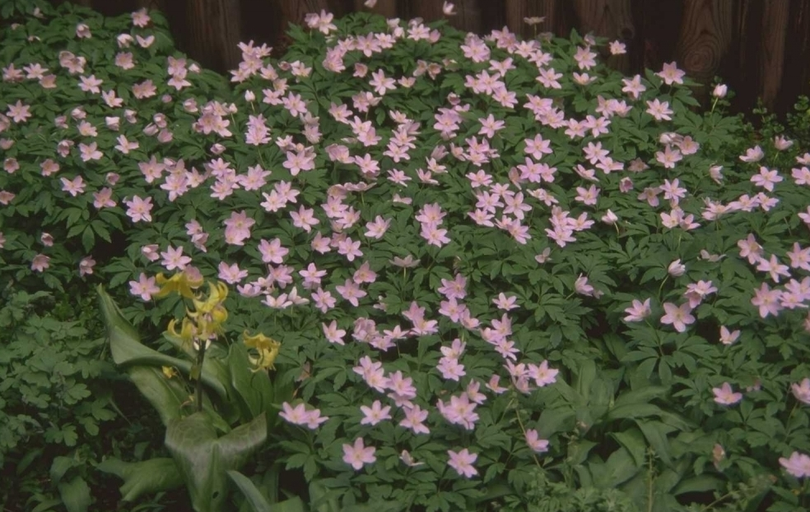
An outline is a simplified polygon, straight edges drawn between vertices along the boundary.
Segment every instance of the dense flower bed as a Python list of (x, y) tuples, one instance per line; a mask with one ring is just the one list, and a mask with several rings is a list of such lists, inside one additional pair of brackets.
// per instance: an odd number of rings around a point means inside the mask
[(292, 28), (293, 43), (282, 60), (271, 59), (268, 47), (242, 43), (243, 63), (231, 75), (232, 86), (173, 51), (158, 14), (138, 11), (128, 19), (103, 19), (64, 7), (60, 15), (39, 13), (3, 30), (0, 136), (5, 174), (0, 175), (0, 254), (3, 278), (53, 289), (100, 281), (137, 304), (123, 309), (132, 320), (163, 326), (183, 309), (177, 301), (154, 303), (162, 273), (221, 280), (233, 288), (227, 299), (229, 331), (214, 343), (240, 342), (234, 333), (260, 330), (281, 342), (271, 379), (295, 389), (276, 405), (284, 422), (271, 430), (265, 453), (325, 488), (343, 508), (366, 502), (432, 510), (525, 506), (539, 483), (589, 490), (630, 509), (679, 510), (693, 502), (765, 504), (775, 510), (794, 510), (807, 496), (796, 480), (810, 475), (808, 348), (810, 155), (783, 136), (746, 146), (741, 119), (722, 115), (724, 88), (717, 87), (711, 111), (696, 113), (688, 79), (674, 62), (637, 76), (622, 77), (604, 64), (624, 47), (588, 36), (522, 41), (505, 29), (481, 38), (438, 24), (386, 19), (361, 13), (336, 21), (327, 12), (308, 16), (308, 29)]

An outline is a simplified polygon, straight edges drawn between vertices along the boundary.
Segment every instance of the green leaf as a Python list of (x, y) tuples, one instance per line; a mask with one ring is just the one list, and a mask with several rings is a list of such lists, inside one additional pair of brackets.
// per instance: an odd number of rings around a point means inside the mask
[(575, 412), (571, 407), (559, 407), (552, 409), (545, 409), (541, 414), (538, 423), (538, 431), (541, 437), (545, 439), (549, 439), (554, 434), (558, 432), (571, 430), (574, 426)]
[(309, 483), (310, 507), (311, 512), (339, 512), (342, 510), (339, 506), (337, 496), (340, 496), (334, 491), (329, 491), (327, 487), (318, 480), (315, 480)]
[(97, 469), (103, 472), (114, 474), (125, 481), (120, 488), (123, 501), (131, 502), (146, 494), (152, 494), (172, 490), (182, 486), (185, 482), (174, 460), (170, 458), (157, 458), (133, 463), (129, 463), (113, 458), (109, 458), (98, 464)]
[(653, 399), (665, 396), (669, 389), (669, 388), (661, 386), (646, 386), (640, 389), (621, 393), (616, 399), (614, 404), (615, 408), (623, 405), (640, 404), (647, 403)]
[(229, 350), (227, 362), (231, 380), (230, 384), (238, 396), (243, 412), (243, 417), (247, 420), (251, 419), (268, 410), (273, 400), (273, 388), (269, 377), (265, 371), (255, 372), (251, 371), (246, 347), (241, 343), (233, 343)]
[(587, 359), (581, 363), (575, 381), (575, 386), (580, 396), (581, 396), (587, 401), (589, 397), (591, 383), (593, 382), (596, 377), (596, 366), (593, 360)]
[(30, 511), (33, 512), (44, 512), (49, 511), (55, 507), (57, 507), (63, 503), (61, 499), (53, 499), (47, 500), (42, 502)]
[(631, 428), (626, 431), (612, 432), (609, 434), (629, 452), (637, 466), (643, 466), (645, 463), (647, 446), (643, 435), (641, 431), (635, 428)]
[(238, 470), (259, 446), (264, 443), (267, 437), (267, 429), (265, 415), (259, 415), (248, 424), (239, 426), (218, 439), (216, 430), (205, 412), (199, 412), (182, 419), (174, 419), (170, 421), (166, 432), (165, 445), (174, 458), (186, 480), (194, 509), (198, 512), (217, 512), (222, 510), (227, 497), (227, 470)]
[(56, 456), (51, 464), (50, 473), (51, 482), (59, 483), (64, 475), (73, 467), (76, 465), (76, 461), (72, 457)]
[(78, 476), (68, 482), (60, 483), (58, 487), (61, 498), (68, 512), (86, 512), (91, 504), (92, 500), (89, 486), (82, 477)]
[(170, 420), (180, 417), (183, 405), (188, 399), (189, 395), (187, 391), (177, 380), (167, 378), (159, 368), (147, 366), (134, 366), (127, 370), (128, 375), (141, 393), (156, 409), (164, 425), (168, 425)]
[(95, 236), (93, 231), (90, 225), (87, 225), (82, 234), (82, 244), (85, 250), (88, 254), (92, 249), (94, 245), (95, 241)]
[(307, 510), (302, 500), (298, 497), (291, 498), (271, 505), (267, 499), (249, 478), (237, 471), (232, 470), (227, 472), (229, 476), (245, 496), (254, 512), (306, 512)]
[(645, 437), (656, 453), (666, 465), (672, 467), (673, 464), (670, 453), (667, 435), (667, 426), (662, 423), (653, 421), (636, 421), (638, 425)]
[(226, 473), (242, 492), (254, 512), (272, 512), (271, 506), (267, 499), (249, 478), (237, 471), (230, 470)]
[[(192, 367), (192, 362), (168, 356), (147, 347), (140, 343), (140, 338), (135, 330), (123, 316), (120, 310), (108, 294), (99, 285), (98, 290), (100, 306), (108, 334), (112, 356), (115, 363), (122, 366), (139, 365), (176, 367), (186, 375), (190, 374)], [(229, 381), (226, 367), (207, 357), (203, 368), (202, 381), (224, 399), (228, 398), (224, 383)]]
[(628, 419), (642, 418), (655, 415), (659, 415), (662, 411), (659, 407), (652, 404), (628, 404), (612, 408), (607, 415), (607, 420)]
[(722, 489), (723, 485), (723, 481), (710, 475), (705, 474), (700, 476), (686, 479), (680, 482), (673, 491), (674, 495), (699, 492), (718, 491)]

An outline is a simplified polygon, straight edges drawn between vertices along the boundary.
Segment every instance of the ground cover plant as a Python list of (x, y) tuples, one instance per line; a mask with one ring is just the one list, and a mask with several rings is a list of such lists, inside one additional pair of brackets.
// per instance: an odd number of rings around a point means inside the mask
[[(206, 442), (220, 443), (242, 423), (265, 422), (266, 439), (250, 461), (217, 466), (212, 473), (221, 486), (226, 473), (240, 491), (206, 500), (184, 466), (185, 481), (196, 510), (255, 509), (300, 494), (283, 506), (321, 510), (696, 510), (805, 510), (810, 469), (808, 344), (810, 152), (783, 134), (769, 133), (754, 144), (741, 118), (724, 115), (726, 89), (718, 84), (712, 105), (701, 112), (677, 63), (626, 78), (605, 66), (623, 44), (580, 35), (522, 41), (504, 29), (483, 37), (457, 32), (445, 24), (385, 19), (360, 12), (339, 20), (324, 12), (308, 16), (306, 27), (292, 27), (287, 55), (274, 60), (268, 47), (242, 43), (243, 61), (227, 82), (175, 52), (158, 12), (107, 19), (68, 5), (53, 8), (19, 1), (2, 14), (16, 23), (2, 28), (0, 103), (0, 254), (3, 279), (26, 289), (70, 289), (93, 293), (92, 284), (102, 283), (150, 351), (150, 383), (186, 398), (167, 414), (153, 394), (145, 393), (168, 426), (206, 410)], [(126, 479), (121, 493), (130, 501), (168, 484), (134, 478), (156, 463), (116, 453), (99, 466)], [(270, 387), (256, 408), (231, 409), (224, 398), (247, 396), (235, 379), (247, 369)], [(219, 303), (228, 313), (213, 333), (185, 308), (194, 294), (200, 305)], [(188, 455), (167, 432), (163, 472)], [(194, 355), (209, 340), (208, 367), (170, 358)], [(85, 500), (68, 510), (87, 509), (94, 498), (88, 488)], [(138, 360), (115, 358), (127, 373)]]

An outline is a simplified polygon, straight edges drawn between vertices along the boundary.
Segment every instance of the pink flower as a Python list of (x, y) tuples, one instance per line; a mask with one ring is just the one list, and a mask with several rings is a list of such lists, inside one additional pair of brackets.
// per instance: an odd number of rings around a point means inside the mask
[(781, 458), (779, 459), (779, 463), (785, 468), (787, 472), (797, 478), (804, 478), (810, 476), (810, 456), (794, 451), (791, 455), (789, 459)]
[(737, 403), (742, 400), (743, 396), (742, 393), (735, 393), (728, 382), (724, 382), (720, 388), (713, 388), (712, 390), (715, 396), (714, 401), (717, 403), (724, 405), (732, 405)]
[(755, 296), (751, 300), (751, 304), (759, 308), (759, 313), (762, 318), (765, 318), (770, 315), (776, 316), (782, 308), (780, 301), (783, 292), (779, 290), (771, 290), (767, 283), (762, 283), (759, 289), (755, 289)]
[(224, 221), (226, 227), (225, 232), (225, 240), (227, 244), (240, 246), (244, 245), (244, 240), (250, 238), (250, 229), (256, 222), (253, 218), (248, 218), (245, 211), (239, 212), (232, 212), (230, 217)]
[(141, 221), (148, 222), (152, 222), (151, 211), (153, 206), (150, 197), (143, 199), (137, 196), (133, 196), (132, 200), (125, 199), (124, 202), (128, 208), (126, 214), (130, 217), (133, 222), (137, 222)]
[(379, 400), (375, 400), (372, 404), (372, 407), (362, 406), (360, 408), (364, 416), (360, 423), (362, 425), (375, 425), (380, 422), (392, 418), (390, 414), (391, 406), (385, 406), (384, 408)]
[(780, 276), (790, 277), (790, 273), (787, 265), (780, 264), (776, 256), (772, 254), (769, 260), (767, 260), (761, 257), (758, 262), (757, 270), (769, 273), (770, 278), (776, 283), (780, 283)]
[(509, 390), (508, 389), (499, 385), (500, 379), (500, 375), (493, 375), (485, 386), (496, 394), (501, 394)]
[(664, 80), (665, 84), (670, 85), (674, 83), (679, 84), (683, 84), (683, 77), (685, 76), (685, 72), (677, 68), (677, 64), (674, 62), (669, 63), (664, 63), (662, 71), (656, 74)]
[(422, 423), (427, 419), (428, 411), (421, 409), (417, 404), (412, 407), (406, 406), (402, 408), (406, 417), (400, 421), (399, 426), (411, 429), (416, 434), (429, 434), (430, 430)]
[(79, 264), (79, 268), (80, 276), (83, 277), (87, 275), (93, 274), (93, 267), (95, 266), (96, 262), (91, 256), (87, 256), (81, 260)]
[(720, 326), (720, 342), (726, 345), (730, 345), (737, 341), (740, 335), (740, 330), (731, 331), (725, 326)]
[(525, 430), (525, 438), (528, 445), (532, 450), (538, 453), (542, 453), (548, 451), (549, 442), (548, 440), (540, 439), (537, 430), (531, 429)]
[(319, 415), (321, 414), (320, 409), (312, 409), (306, 413), (305, 421), (306, 425), (310, 430), (314, 430), (321, 424), (327, 421), (329, 417)]
[(477, 459), (477, 454), (470, 453), (466, 448), (458, 452), (450, 450), (447, 451), (449, 458), (448, 465), (454, 469), (460, 476), (471, 478), (479, 473), (477, 471), (472, 465)]
[(344, 285), (337, 285), (336, 290), (341, 296), (355, 307), (359, 306), (359, 299), (366, 296), (367, 292), (363, 291), (353, 280), (349, 278), (344, 283)]
[(287, 402), (282, 403), (282, 410), (279, 414), (285, 421), (297, 425), (302, 425), (306, 423), (308, 414), (307, 413), (305, 403), (300, 403), (294, 408)]
[(9, 204), (16, 196), (16, 195), (10, 192), (4, 190), (0, 190), (0, 205), (4, 205), (5, 206)]
[(749, 264), (754, 264), (758, 262), (762, 254), (762, 247), (757, 242), (753, 234), (749, 233), (746, 239), (742, 239), (737, 242), (737, 244), (740, 249), (740, 256), (748, 259)]
[(275, 238), (269, 242), (263, 239), (260, 242), (258, 248), (262, 256), (262, 261), (265, 263), (282, 264), (285, 256), (289, 253), (289, 249), (282, 246), (281, 241), (277, 238)]
[(346, 330), (339, 329), (335, 320), (331, 320), (333, 321), (328, 325), (324, 323), (322, 325), (322, 329), (327, 340), (331, 343), (342, 345), (346, 345), (342, 338), (346, 335)]
[(747, 149), (746, 154), (739, 157), (741, 161), (750, 163), (759, 161), (765, 156), (763, 150), (758, 145), (753, 148)]
[(603, 292), (596, 290), (593, 286), (589, 284), (587, 277), (580, 274), (575, 283), (575, 291), (579, 294), (593, 297), (597, 299), (603, 295)]
[(534, 379), (537, 386), (542, 387), (552, 384), (556, 382), (556, 377), (559, 372), (557, 369), (549, 368), (548, 361), (544, 360), (540, 365), (528, 364), (528, 376)]
[(805, 378), (799, 384), (795, 383), (791, 385), (791, 389), (794, 396), (798, 400), (806, 404), (810, 405), (810, 378)]
[(82, 176), (76, 176), (73, 180), (69, 180), (66, 178), (60, 178), (62, 185), (62, 190), (67, 192), (73, 197), (75, 197), (83, 193), (84, 193), (86, 185), (83, 180)]
[(314, 215), (314, 209), (308, 209), (303, 205), (301, 205), (298, 212), (290, 212), (290, 215), (293, 221), (293, 225), (302, 229), (308, 233), (312, 230), (312, 226), (319, 224), (319, 220)]
[(138, 281), (131, 281), (129, 282), (131, 294), (141, 297), (142, 300), (147, 301), (151, 300), (152, 295), (158, 293), (160, 289), (156, 284), (155, 277), (148, 277), (142, 272), (139, 277)]
[(688, 303), (684, 303), (679, 307), (672, 303), (664, 303), (663, 306), (666, 314), (660, 320), (662, 324), (671, 325), (680, 333), (685, 332), (686, 326), (695, 322), (695, 317), (690, 314), (692, 309)]
[(371, 447), (365, 447), (363, 438), (361, 437), (356, 439), (353, 445), (345, 444), (343, 446), (343, 453), (344, 451), (343, 461), (350, 465), (356, 470), (360, 470), (364, 464), (370, 464), (376, 462), (375, 452), (377, 448)]
[(503, 310), (507, 311), (520, 307), (516, 305), (517, 297), (513, 296), (508, 297), (503, 293), (499, 293), (498, 297), (492, 300), (492, 303), (496, 305), (497, 308)]
[(183, 270), (191, 261), (191, 257), (185, 256), (183, 254), (183, 247), (172, 248), (170, 245), (165, 252), (161, 252), (160, 254), (163, 258), (162, 264), (169, 271), (177, 269), (178, 270)]
[(42, 272), (48, 268), (49, 266), (50, 257), (43, 254), (37, 254), (33, 259), (31, 265), (31, 270), (38, 272)]
[(668, 267), (668, 272), (671, 276), (676, 277), (682, 276), (686, 271), (686, 267), (682, 264), (680, 258), (670, 263)]
[(218, 266), (218, 278), (232, 285), (240, 282), (248, 276), (248, 271), (240, 269), (237, 264), (229, 265), (225, 262), (220, 262)]
[(759, 173), (751, 177), (750, 181), (754, 183), (757, 187), (761, 187), (769, 191), (774, 191), (774, 184), (781, 182), (784, 179), (779, 175), (777, 170), (770, 170), (766, 167), (761, 166)]

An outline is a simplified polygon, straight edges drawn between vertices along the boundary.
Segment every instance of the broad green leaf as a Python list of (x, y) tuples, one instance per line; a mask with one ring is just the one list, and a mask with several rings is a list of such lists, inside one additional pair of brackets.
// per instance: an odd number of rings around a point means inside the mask
[(626, 449), (627, 449), (637, 466), (642, 466), (645, 464), (647, 445), (641, 431), (635, 428), (631, 428), (626, 431), (612, 432), (609, 434)]
[(217, 437), (217, 431), (212, 425), (206, 412), (199, 412), (185, 418), (171, 420), (167, 428), (165, 444), (185, 478), (194, 509), (198, 512), (216, 512), (221, 511), (227, 496), (227, 470), (238, 470), (267, 438), (267, 429), (265, 415), (259, 415), (249, 423), (238, 427), (221, 437)]
[(30, 511), (32, 512), (44, 512), (49, 511), (62, 504), (62, 499), (56, 499), (47, 500), (42, 502)]
[(606, 418), (609, 420), (626, 419), (642, 418), (660, 414), (662, 411), (659, 407), (652, 404), (642, 404), (630, 404), (614, 407), (608, 411)]
[(558, 432), (571, 430), (574, 426), (575, 410), (569, 407), (560, 407), (552, 409), (545, 409), (541, 414), (538, 423), (538, 431), (541, 437), (545, 439), (549, 439), (554, 434)]
[(673, 491), (674, 495), (699, 492), (718, 491), (722, 489), (723, 485), (723, 481), (717, 478), (707, 474), (705, 474), (700, 476), (686, 479), (680, 482)]
[[(604, 488), (607, 489), (613, 488), (630, 479), (637, 474), (640, 468), (644, 467), (643, 464), (639, 465), (634, 463), (635, 459), (627, 449), (622, 447), (612, 453), (605, 464), (606, 479)], [(592, 468), (591, 473), (596, 475)]]
[(669, 389), (669, 388), (661, 386), (646, 386), (640, 389), (624, 392), (619, 394), (616, 399), (614, 404), (615, 408), (624, 405), (649, 403), (652, 399), (662, 397), (666, 395)]
[(666, 465), (672, 467), (673, 462), (671, 458), (668, 439), (666, 433), (667, 426), (657, 421), (636, 421), (638, 425), (645, 437), (656, 453)]
[(128, 375), (141, 393), (156, 409), (163, 424), (167, 426), (170, 420), (180, 417), (184, 403), (189, 400), (189, 393), (177, 380), (167, 378), (159, 368), (148, 366), (134, 366), (127, 369)]
[(55, 483), (59, 483), (66, 472), (77, 464), (76, 460), (72, 457), (58, 456), (54, 458), (54, 459), (51, 465), (50, 472), (51, 481)]
[(227, 361), (231, 380), (230, 384), (240, 400), (244, 418), (251, 419), (266, 411), (272, 403), (273, 395), (272, 384), (269, 377), (265, 371), (252, 372), (245, 345), (241, 343), (233, 343), (230, 348)]
[(340, 496), (334, 491), (330, 491), (327, 487), (317, 480), (315, 480), (309, 483), (310, 507), (311, 512), (341, 512), (341, 507), (339, 506), (337, 496)]
[[(192, 362), (168, 356), (147, 347), (140, 342), (140, 338), (135, 330), (123, 316), (120, 310), (109, 295), (99, 286), (98, 290), (100, 306), (108, 333), (112, 355), (115, 363), (122, 366), (137, 365), (163, 366), (174, 367), (188, 376), (191, 372)], [(229, 381), (226, 371), (222, 365), (218, 365), (207, 359), (203, 367), (202, 381), (224, 399), (228, 398), (226, 389), (223, 383)]]
[(61, 482), (58, 486), (60, 496), (68, 512), (86, 512), (91, 504), (92, 500), (89, 486), (82, 477), (78, 476), (67, 482)]
[(596, 366), (593, 360), (587, 359), (580, 364), (575, 380), (575, 387), (580, 396), (581, 396), (587, 401), (590, 394), (590, 387), (596, 376)]
[(129, 463), (113, 458), (109, 458), (98, 464), (97, 469), (104, 472), (113, 474), (125, 481), (120, 488), (123, 501), (131, 502), (146, 494), (152, 494), (176, 489), (185, 483), (183, 477), (173, 459), (169, 458), (157, 458), (133, 463)]
[(245, 497), (254, 512), (273, 512), (270, 504), (267, 499), (249, 478), (237, 471), (233, 470), (228, 470), (227, 474), (230, 478), (237, 486)]

